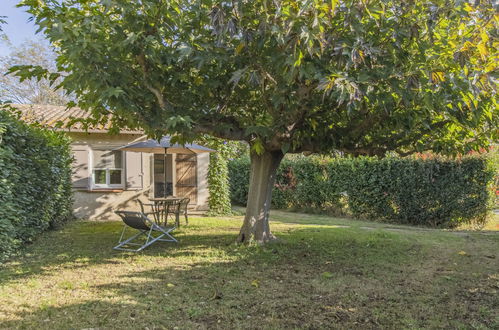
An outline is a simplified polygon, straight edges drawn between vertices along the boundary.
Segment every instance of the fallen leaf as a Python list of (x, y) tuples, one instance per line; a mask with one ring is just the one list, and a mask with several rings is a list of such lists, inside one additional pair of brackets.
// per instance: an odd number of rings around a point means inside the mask
[(464, 256), (468, 254), (464, 251), (459, 251), (458, 254), (462, 256)]
[(252, 281), (251, 284), (253, 286), (257, 288), (259, 287), (259, 280), (256, 279)]
[(329, 272), (325, 271), (327, 272), (323, 272), (322, 275), (322, 277), (326, 278), (329, 279), (327, 278), (332, 278), (333, 276), (333, 274)]
[(218, 299), (222, 299), (222, 293), (216, 289), (215, 289), (214, 293), (211, 299), (212, 300)]
[(175, 285), (171, 283), (167, 283), (166, 286), (170, 288), (174, 287)]

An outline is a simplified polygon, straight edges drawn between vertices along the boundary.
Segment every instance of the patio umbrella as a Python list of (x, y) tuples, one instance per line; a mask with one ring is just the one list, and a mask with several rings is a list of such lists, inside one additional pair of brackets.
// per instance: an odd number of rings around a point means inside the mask
[[(209, 152), (215, 152), (215, 150), (193, 143), (181, 145), (182, 144), (172, 144), (170, 141), (170, 137), (166, 136), (158, 140), (151, 139), (145, 141), (135, 142), (122, 147), (116, 149), (121, 150), (135, 152), (142, 152), (149, 153), (164, 154), (165, 165), (166, 161), (167, 154), (197, 154)], [(167, 185), (166, 178), (167, 174), (166, 165), (164, 167), (164, 174), (165, 186), (164, 193), (166, 198), (167, 191), (166, 187)]]
[(170, 137), (166, 136), (159, 141), (151, 139), (144, 141), (137, 142), (118, 148), (120, 150), (136, 152), (154, 153), (169, 154), (196, 154), (210, 152), (215, 152), (215, 150), (196, 144), (192, 143), (183, 145), (177, 144), (172, 144), (170, 141)]

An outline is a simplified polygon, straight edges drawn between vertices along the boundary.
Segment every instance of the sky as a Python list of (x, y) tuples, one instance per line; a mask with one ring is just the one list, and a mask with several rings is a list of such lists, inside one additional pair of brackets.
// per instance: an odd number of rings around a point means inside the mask
[[(2, 25), (3, 33), (5, 33), (13, 46), (17, 46), (27, 40), (39, 39), (43, 38), (41, 34), (35, 35), (36, 28), (33, 22), (28, 22), (30, 15), (26, 13), (23, 8), (16, 8), (15, 6), (20, 0), (0, 0), (0, 16), (7, 16), (6, 20), (7, 24)], [(0, 56), (7, 56), (10, 52), (10, 45), (4, 41), (0, 41)]]

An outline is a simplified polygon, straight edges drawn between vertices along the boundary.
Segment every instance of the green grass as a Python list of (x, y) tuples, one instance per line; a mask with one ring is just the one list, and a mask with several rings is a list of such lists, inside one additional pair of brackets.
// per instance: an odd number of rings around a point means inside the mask
[(499, 233), (466, 231), (452, 232), (400, 226), (278, 211), (272, 211), (272, 230), (281, 240), (266, 246), (238, 246), (233, 243), (241, 224), (242, 216), (223, 218), (193, 218), (190, 225), (175, 232), (180, 244), (158, 243), (141, 253), (124, 253), (111, 250), (121, 231), (120, 222), (74, 222), (60, 230), (45, 233), (20, 256), (0, 267), (0, 328), (93, 328), (180, 329), (203, 328), (437, 328), (499, 328)]

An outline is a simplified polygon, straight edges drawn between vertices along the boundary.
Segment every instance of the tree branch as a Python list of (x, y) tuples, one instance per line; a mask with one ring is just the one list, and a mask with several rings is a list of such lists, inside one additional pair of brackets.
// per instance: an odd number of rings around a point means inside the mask
[[(224, 139), (242, 141), (240, 140), (249, 141), (249, 136), (245, 134), (245, 130), (241, 128), (237, 120), (231, 117), (225, 117), (221, 118), (217, 118), (210, 122), (198, 123), (194, 123), (193, 126), (192, 131), (196, 133), (213, 135), (213, 136)], [(224, 126), (228, 124), (229, 128), (223, 130)]]
[(139, 64), (141, 66), (144, 80), (144, 83), (147, 89), (152, 92), (155, 96), (157, 100), (159, 105), (162, 109), (167, 110), (167, 106), (171, 108), (171, 104), (168, 103), (164, 98), (160, 90), (157, 88), (148, 83), (148, 70), (146, 62), (145, 55), (141, 54), (136, 57)]

